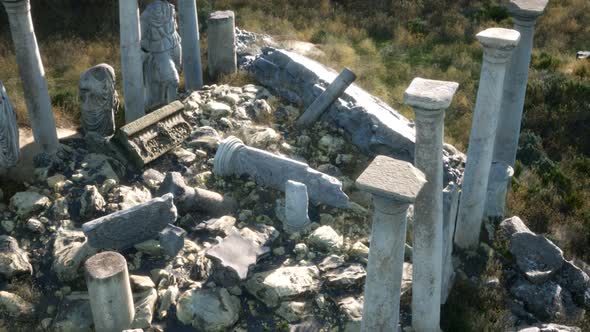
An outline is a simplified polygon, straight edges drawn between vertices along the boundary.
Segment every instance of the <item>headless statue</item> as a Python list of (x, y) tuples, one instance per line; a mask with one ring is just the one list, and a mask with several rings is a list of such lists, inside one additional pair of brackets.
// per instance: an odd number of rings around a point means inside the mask
[(114, 134), (115, 126), (114, 115), (118, 108), (119, 103), (117, 93), (115, 89), (115, 73), (113, 68), (107, 64), (100, 64), (87, 70), (80, 78), (80, 96), (82, 120), (82, 125), (86, 133), (95, 132), (106, 138)]
[(141, 15), (141, 44), (142, 50), (147, 53), (143, 64), (145, 95), (146, 100), (145, 103), (146, 108), (152, 108), (159, 105), (168, 104), (177, 99), (177, 91), (179, 83), (179, 73), (181, 70), (181, 54), (180, 37), (177, 31), (174, 6), (166, 1), (157, 0), (148, 5)]
[(16, 113), (12, 104), (9, 99), (3, 83), (0, 80), (0, 174), (4, 170), (15, 166), (18, 162), (20, 150), (19, 149), (19, 133)]

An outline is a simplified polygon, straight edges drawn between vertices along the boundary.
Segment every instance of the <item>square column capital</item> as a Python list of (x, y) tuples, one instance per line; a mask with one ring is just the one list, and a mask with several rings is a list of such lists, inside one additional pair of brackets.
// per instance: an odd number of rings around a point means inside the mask
[(446, 109), (451, 103), (454, 95), (459, 85), (458, 83), (454, 82), (431, 80), (418, 77), (413, 79), (410, 85), (404, 93), (404, 102), (413, 107), (428, 110), (439, 110)]

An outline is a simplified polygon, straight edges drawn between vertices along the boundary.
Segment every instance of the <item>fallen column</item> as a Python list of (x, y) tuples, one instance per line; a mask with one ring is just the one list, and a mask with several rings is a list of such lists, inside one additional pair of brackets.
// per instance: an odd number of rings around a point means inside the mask
[(195, 0), (179, 0), (177, 4), (178, 10), (182, 48), (182, 53), (184, 70), (185, 88), (188, 92), (200, 89), (203, 84), (202, 66), (201, 62), (199, 29), (196, 2)]
[(398, 331), (401, 286), (403, 271), (405, 243), (407, 220), (407, 209), (414, 201), (426, 181), (423, 173), (409, 163), (378, 155), (356, 181), (357, 187), (372, 194), (374, 209), (370, 246), (364, 295), (363, 316), (360, 330), (364, 332), (383, 331)]
[(356, 75), (349, 69), (345, 68), (326, 89), (305, 111), (296, 122), (296, 126), (300, 127), (307, 127), (313, 124), (333, 102), (339, 98), (343, 93), (356, 79)]
[(185, 184), (184, 180), (181, 174), (177, 172), (169, 172), (157, 191), (157, 195), (160, 196), (170, 193), (174, 195), (174, 202), (181, 214), (184, 214), (193, 211), (204, 211), (211, 214), (216, 217), (233, 214), (238, 209), (238, 204), (232, 197), (227, 197), (215, 192), (203, 189), (191, 187)]
[(242, 141), (235, 137), (230, 136), (221, 143), (215, 155), (213, 172), (217, 175), (223, 176), (236, 175), (251, 175), (255, 182), (284, 192), (287, 181), (292, 180), (306, 185), (310, 199), (336, 207), (343, 208), (348, 208), (348, 198), (342, 190), (342, 184), (338, 179), (312, 169), (307, 164), (244, 145)]
[(464, 249), (473, 248), (478, 245), (480, 231), (485, 205), (489, 173), (491, 166), (495, 134), (497, 126), (505, 74), (512, 52), (520, 39), (519, 31), (499, 28), (492, 28), (481, 32), (476, 36), (484, 48), (484, 54), (480, 81), (474, 113), (465, 170), (463, 180), (455, 240), (456, 245)]
[[(537, 20), (543, 13), (547, 4), (548, 0), (512, 0), (508, 6), (509, 10), (513, 17), (515, 30), (521, 34), (521, 39), (512, 56), (505, 76), (502, 100), (496, 133), (492, 160), (504, 163), (514, 168), (518, 146), (527, 85), (535, 25)], [(500, 217), (504, 216), (504, 208), (508, 183), (494, 183), (488, 185), (495, 186), (504, 185), (503, 191), (499, 193), (497, 201), (499, 204), (491, 209), (502, 211)]]
[(121, 254), (114, 252), (103, 252), (90, 257), (85, 263), (85, 272), (86, 281), (95, 330), (98, 332), (106, 332), (121, 331), (130, 328), (134, 318), (135, 310), (130, 284), (126, 260)]
[(15, 166), (18, 162), (20, 153), (19, 140), (19, 133), (16, 113), (2, 82), (0, 80), (0, 175), (2, 175), (3, 171)]
[(34, 30), (31, 14), (30, 0), (0, 0), (4, 6), (7, 12), (19, 70), (29, 118), (35, 141), (45, 153), (55, 153), (59, 145), (54, 117), (52, 112), (47, 83), (43, 66)]
[(144, 88), (142, 52), (140, 46), (141, 37), (140, 32), (140, 27), (139, 12), (137, 0), (119, 0), (120, 43), (122, 73), (123, 83), (123, 91), (125, 102), (125, 120), (128, 124), (145, 115), (144, 104)]
[(415, 78), (404, 94), (405, 103), (413, 107), (415, 112), (416, 130), (415, 159), (414, 165), (424, 173), (428, 181), (416, 199), (414, 210), (413, 249), (412, 323), (413, 330), (419, 331), (439, 331), (440, 316), (443, 240), (443, 149), (445, 109), (448, 108), (458, 87), (458, 83), (430, 80)]
[(284, 230), (288, 233), (303, 232), (310, 223), (311, 223), (308, 214), (308, 200), (307, 187), (305, 184), (289, 180), (286, 184), (285, 194), (286, 192), (285, 209), (285, 222), (283, 225)]
[(148, 163), (154, 160), (174, 148), (188, 138), (192, 130), (191, 126), (187, 121), (184, 115), (184, 105), (179, 101), (175, 101), (118, 129), (114, 138), (127, 152), (130, 159), (138, 168), (142, 168)]
[(173, 202), (173, 194), (167, 194), (160, 198), (156, 198), (128, 209), (116, 212), (83, 224), (82, 229), (88, 239), (88, 243), (94, 248), (99, 249), (105, 249), (122, 250), (144, 241), (158, 237), (159, 232), (166, 228), (168, 224), (173, 224), (177, 218), (177, 210)]
[(233, 11), (217, 11), (210, 14), (208, 21), (207, 39), (208, 49), (208, 72), (210, 77), (216, 79), (223, 75), (234, 74), (237, 70), (237, 58), (235, 42), (235, 15)]

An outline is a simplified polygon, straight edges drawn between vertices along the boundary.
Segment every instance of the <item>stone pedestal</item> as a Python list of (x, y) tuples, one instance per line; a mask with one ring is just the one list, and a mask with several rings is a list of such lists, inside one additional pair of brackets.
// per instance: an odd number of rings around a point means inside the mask
[(125, 122), (129, 123), (145, 115), (144, 104), (144, 94), (143, 65), (142, 52), (140, 46), (141, 37), (140, 34), (139, 12), (137, 0), (119, 0), (120, 43), (122, 73), (123, 83), (123, 90), (125, 101)]
[(362, 190), (367, 191), (373, 195), (374, 211), (364, 296), (363, 315), (361, 326), (361, 331), (365, 332), (382, 331), (398, 331), (401, 286), (403, 271), (406, 229), (407, 223), (407, 209), (414, 201), (426, 181), (424, 174), (409, 163), (378, 155), (375, 159), (356, 181), (356, 185)]
[[(526, 91), (536, 21), (543, 13), (547, 4), (548, 0), (512, 0), (508, 6), (514, 21), (514, 29), (521, 34), (521, 39), (512, 56), (505, 76), (503, 94), (494, 146), (493, 161), (501, 162), (514, 168), (516, 158)], [(501, 205), (493, 207), (494, 210), (502, 210), (503, 217), (504, 203), (508, 186), (508, 181), (500, 193), (498, 201)]]
[(29, 0), (1, 0), (7, 12), (18, 66), (29, 117), (35, 141), (44, 152), (55, 153), (59, 145), (54, 117), (52, 112), (47, 83), (31, 17)]
[(428, 80), (416, 77), (404, 94), (405, 103), (414, 107), (416, 118), (416, 132), (415, 161), (414, 165), (424, 173), (428, 182), (424, 187), (416, 199), (414, 211), (413, 250), (412, 324), (415, 331), (435, 331), (439, 329), (440, 315), (443, 239), (443, 168), (442, 161), (444, 126), (444, 111), (450, 104), (459, 83)]
[(184, 70), (185, 88), (188, 92), (200, 89), (203, 84), (202, 66), (201, 61), (199, 27), (198, 22), (197, 9), (195, 0), (179, 0), (177, 4), (178, 8), (179, 22), (179, 28), (181, 37), (183, 62)]
[(208, 70), (209, 76), (216, 79), (221, 75), (228, 75), (237, 72), (237, 59), (235, 41), (235, 16), (233, 11), (217, 11), (210, 14), (208, 21), (207, 39), (208, 47)]
[(327, 88), (305, 111), (296, 122), (297, 127), (308, 127), (312, 125), (333, 102), (339, 98), (342, 94), (356, 79), (356, 75), (349, 69), (345, 68), (334, 80)]
[(348, 198), (342, 190), (342, 184), (338, 179), (312, 169), (307, 164), (244, 145), (242, 141), (235, 137), (230, 136), (221, 143), (215, 155), (213, 172), (217, 175), (225, 176), (236, 175), (250, 175), (257, 184), (268, 186), (277, 190), (285, 191), (286, 182), (291, 180), (306, 184), (309, 198), (317, 202), (321, 202), (335, 207), (348, 208)]
[(502, 96), (505, 72), (513, 50), (520, 40), (520, 33), (514, 30), (498, 28), (491, 28), (479, 33), (476, 37), (484, 47), (484, 55), (479, 86), (471, 131), (465, 171), (463, 181), (455, 242), (460, 248), (477, 248), (485, 204), (489, 173), (491, 166), (495, 135)]
[(85, 263), (85, 273), (94, 325), (97, 332), (110, 332), (121, 331), (130, 328), (135, 314), (135, 310), (134, 306), (126, 260), (123, 256), (115, 252), (103, 252), (90, 257)]

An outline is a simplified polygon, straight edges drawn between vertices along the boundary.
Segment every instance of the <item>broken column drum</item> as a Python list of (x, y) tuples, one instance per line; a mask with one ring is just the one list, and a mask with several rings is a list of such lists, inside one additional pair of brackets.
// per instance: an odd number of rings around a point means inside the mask
[(0, 80), (0, 175), (4, 169), (5, 170), (16, 165), (18, 161), (20, 152), (19, 143), (19, 133), (16, 113), (2, 82)]
[(305, 111), (296, 122), (297, 127), (306, 127), (312, 125), (333, 102), (339, 98), (342, 94), (356, 79), (356, 75), (349, 69), (345, 68), (326, 89)]
[(338, 179), (312, 169), (307, 164), (244, 145), (240, 139), (230, 136), (221, 143), (215, 155), (213, 172), (217, 175), (225, 176), (234, 175), (249, 175), (253, 177), (255, 182), (278, 190), (285, 191), (285, 187), (288, 180), (296, 181), (306, 185), (310, 199), (317, 202), (321, 202), (335, 207), (348, 208), (348, 198), (342, 190), (342, 184)]
[(208, 23), (207, 37), (208, 49), (208, 72), (210, 77), (217, 78), (222, 75), (234, 74), (237, 70), (237, 58), (235, 42), (235, 16), (233, 11), (215, 11), (209, 16)]
[[(521, 34), (521, 39), (512, 56), (505, 76), (503, 94), (494, 146), (493, 161), (501, 162), (513, 168), (515, 164), (525, 99), (535, 26), (537, 20), (543, 13), (547, 4), (547, 0), (513, 0), (509, 3), (508, 8), (513, 17), (514, 29)], [(501, 210), (500, 218), (504, 213), (504, 205), (509, 182), (502, 179), (489, 178), (489, 186), (503, 188), (497, 201), (500, 205), (491, 208), (494, 210)]]
[(0, 0), (6, 9), (8, 16), (12, 38), (15, 48), (16, 57), (29, 117), (35, 141), (44, 152), (55, 153), (59, 145), (55, 123), (44, 70), (32, 22), (30, 0)]
[(107, 64), (100, 64), (89, 69), (81, 75), (79, 86), (81, 117), (82, 126), (86, 132), (95, 132), (104, 137), (113, 136), (115, 129), (115, 113), (118, 108), (118, 96), (115, 87), (115, 73), (113, 68)]
[(121, 331), (131, 327), (135, 315), (135, 311), (126, 260), (121, 254), (114, 252), (103, 252), (90, 257), (85, 263), (85, 274), (88, 291), (95, 330), (98, 332), (110, 332)]
[(194, 0), (178, 0), (179, 27), (180, 31), (182, 47), (182, 57), (185, 86), (186, 91), (193, 91), (201, 88), (203, 84), (203, 79), (200, 46), (200, 40), (196, 1)]
[(443, 239), (443, 167), (444, 110), (449, 106), (458, 87), (458, 83), (430, 80), (415, 78), (404, 94), (405, 103), (413, 107), (415, 112), (416, 132), (415, 157), (414, 165), (424, 173), (428, 182), (417, 197), (414, 209), (413, 242), (412, 328), (416, 331), (439, 331), (441, 294)]
[(462, 191), (459, 209), (455, 242), (461, 248), (475, 248), (478, 244), (481, 225), (484, 212), (489, 173), (491, 166), (495, 135), (502, 96), (502, 91), (506, 69), (513, 50), (520, 40), (520, 33), (514, 30), (498, 28), (491, 28), (479, 33), (476, 37), (484, 47), (484, 53), (480, 81), (474, 113), (462, 187)]
[(140, 27), (139, 12), (137, 0), (119, 0), (120, 43), (122, 73), (125, 110), (125, 122), (130, 123), (139, 118), (145, 115), (144, 102), (144, 89), (143, 85), (144, 81), (143, 75), (142, 54), (140, 43), (141, 38), (140, 31)]
[(398, 331), (401, 286), (403, 271), (405, 243), (407, 220), (407, 209), (414, 201), (426, 181), (424, 174), (409, 163), (378, 155), (356, 181), (357, 187), (372, 194), (374, 209), (366, 280), (364, 292), (363, 316), (361, 324), (361, 331), (365, 332), (382, 331)]
[(176, 13), (173, 5), (167, 2), (160, 0), (156, 0), (148, 5), (141, 15), (141, 48), (146, 54), (143, 64), (143, 69), (145, 93), (145, 108), (150, 108), (157, 105), (168, 104), (176, 100), (179, 81), (179, 73), (181, 70), (181, 51), (180, 37), (176, 30), (177, 26), (175, 17)]

